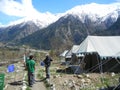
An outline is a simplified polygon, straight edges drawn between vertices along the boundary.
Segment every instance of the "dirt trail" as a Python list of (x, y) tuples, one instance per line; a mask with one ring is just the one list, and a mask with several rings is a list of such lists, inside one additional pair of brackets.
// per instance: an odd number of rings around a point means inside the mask
[(37, 78), (37, 74), (39, 70), (38, 68), (40, 67), (36, 67), (35, 74), (35, 78), (36, 82), (35, 83), (31, 89), (34, 90), (47, 90), (45, 86), (44, 81), (46, 79), (41, 80)]
[(36, 82), (31, 89), (34, 90), (47, 90), (46, 87), (45, 87), (43, 82)]
[[(5, 86), (4, 90), (22, 90), (23, 84), (24, 73), (25, 74), (27, 74), (27, 71), (24, 70), (23, 64), (19, 62), (19, 63), (14, 64), (17, 71), (17, 72), (10, 73), (6, 73), (7, 75), (5, 76), (7, 76), (5, 80), (7, 80), (5, 82)], [(29, 89), (33, 90), (47, 90), (45, 86), (43, 81), (36, 78), (36, 83), (33, 85), (34, 86)], [(38, 71), (37, 69), (36, 72), (36, 76), (38, 72)], [(28, 87), (27, 84), (26, 87)], [(12, 79), (7, 79), (10, 78)]]
[(22, 84), (24, 73), (25, 73), (23, 65), (21, 62), (13, 64), (15, 65), (15, 71), (10, 73), (6, 72), (5, 73), (5, 86), (4, 90), (21, 90), (21, 89), (23, 85), (23, 82)]

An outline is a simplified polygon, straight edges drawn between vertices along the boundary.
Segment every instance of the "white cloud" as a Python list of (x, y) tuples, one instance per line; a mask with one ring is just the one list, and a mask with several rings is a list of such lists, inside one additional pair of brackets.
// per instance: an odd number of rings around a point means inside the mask
[[(21, 2), (17, 2), (17, 0), (0, 0), (0, 12), (1, 12), (7, 15), (12, 16), (22, 17), (24, 18), (16, 21), (10, 21), (9, 24), (19, 23), (23, 21), (33, 20), (33, 21), (37, 23), (39, 22), (40, 24), (44, 26), (47, 25), (48, 25), (53, 22), (57, 20), (59, 17), (55, 16), (56, 15), (49, 13), (51, 12), (42, 13), (36, 10), (32, 4), (32, 0), (21, 0)], [(40, 20), (38, 21), (34, 21), (35, 20)]]
[(12, 16), (25, 17), (26, 16), (33, 17), (33, 14), (37, 15), (40, 13), (33, 7), (32, 3), (32, 0), (20, 0), (23, 2), (21, 3), (14, 0), (0, 0), (0, 11), (5, 14)]

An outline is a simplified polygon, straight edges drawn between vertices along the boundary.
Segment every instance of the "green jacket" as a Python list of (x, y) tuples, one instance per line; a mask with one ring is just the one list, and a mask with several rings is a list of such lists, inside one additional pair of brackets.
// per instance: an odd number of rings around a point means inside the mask
[(27, 60), (26, 64), (28, 72), (30, 72), (34, 73), (35, 71), (35, 62), (32, 58), (31, 60)]

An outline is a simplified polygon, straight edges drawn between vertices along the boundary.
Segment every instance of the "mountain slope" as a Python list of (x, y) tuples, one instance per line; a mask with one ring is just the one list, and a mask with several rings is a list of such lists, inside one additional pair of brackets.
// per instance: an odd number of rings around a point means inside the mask
[(20, 39), (25, 37), (29, 35), (38, 30), (39, 30), (39, 27), (34, 24), (33, 22), (29, 21), (30, 22), (18, 24), (14, 26), (10, 26), (6, 28), (4, 28), (1, 30), (0, 37), (0, 41), (6, 42), (10, 42), (9, 41), (11, 42), (12, 41), (16, 42), (15, 41), (21, 40)]
[[(36, 48), (45, 49), (53, 49), (68, 48), (74, 44), (80, 44), (81, 41), (88, 35), (119, 35), (119, 27), (117, 25), (119, 19), (117, 19), (120, 15), (120, 4), (117, 3), (108, 5), (103, 5), (92, 3), (93, 4), (89, 4), (75, 7), (68, 11), (64, 13), (54, 16), (56, 19), (52, 18), (53, 21), (50, 21), (50, 17), (48, 20), (49, 20), (47, 23), (46, 19), (47, 21), (46, 17), (41, 16), (40, 18), (43, 17), (42, 21), (39, 21), (39, 19), (34, 19), (27, 21), (15, 24), (16, 25), (7, 26), (9, 27), (0, 28), (0, 41), (5, 42), (10, 44), (13, 43), (17, 44), (17, 45), (21, 44), (26, 44)], [(58, 20), (57, 19), (59, 17), (60, 17)], [(113, 32), (116, 31), (116, 33)], [(43, 27), (44, 25), (44, 29)]]
[[(69, 15), (66, 17), (62, 17), (56, 22), (52, 24), (46, 28), (45, 28), (42, 30), (40, 30), (27, 37), (23, 38), (21, 41), (22, 44), (26, 44), (31, 46), (34, 47), (44, 49), (58, 49), (62, 48), (62, 49), (71, 47), (74, 44), (80, 44), (81, 41), (84, 40), (87, 35), (120, 35), (120, 29), (119, 25), (120, 19), (116, 19), (118, 20), (109, 28), (111, 30), (103, 30), (105, 29), (98, 30), (95, 28), (93, 23), (89, 21), (89, 24), (85, 24), (80, 21), (77, 16)], [(100, 25), (99, 29), (101, 27)], [(113, 29), (114, 27), (114, 31)]]
[(106, 31), (110, 33), (108, 34), (115, 35), (119, 36), (120, 34), (120, 16), (115, 23), (111, 26), (108, 28), (109, 29)]
[(74, 15), (75, 16), (71, 15), (67, 15), (67, 17), (65, 16), (66, 17), (61, 17), (59, 20), (45, 28), (36, 32), (31, 35), (29, 35), (29, 36), (22, 39), (21, 38), (21, 43), (23, 44), (27, 44), (33, 46), (31, 47), (35, 47), (45, 49), (51, 49), (49, 48), (57, 49), (62, 47), (63, 48), (72, 46), (74, 44), (79, 44), (88, 34), (92, 34), (95, 30), (96, 32), (96, 27), (95, 29), (93, 24), (89, 19), (86, 24), (82, 23), (79, 19), (79, 17)]
[[(83, 30), (86, 30), (86, 28), (84, 24), (82, 24), (82, 22), (75, 17), (70, 15), (71, 16), (69, 16), (66, 18), (63, 17), (58, 20), (58, 21), (54, 23), (49, 26), (48, 27), (36, 32), (33, 34), (21, 40), (21, 43), (28, 44), (32, 45), (30, 46), (46, 49), (50, 49), (51, 47), (53, 48), (57, 48), (66, 46), (68, 47), (75, 43), (77, 43), (81, 41), (78, 39), (82, 37), (80, 36), (84, 36), (86, 32)], [(34, 36), (34, 40), (33, 38)]]
[(96, 35), (100, 35), (109, 36), (120, 36), (120, 17), (119, 17), (116, 22), (111, 25), (108, 29), (100, 31), (94, 32)]
[(110, 27), (109, 26), (108, 30), (120, 30), (120, 16), (115, 23)]

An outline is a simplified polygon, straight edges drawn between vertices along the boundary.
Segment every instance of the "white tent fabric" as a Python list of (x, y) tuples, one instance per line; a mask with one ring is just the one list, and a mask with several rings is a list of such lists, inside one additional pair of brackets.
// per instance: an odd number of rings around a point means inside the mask
[(100, 56), (105, 57), (120, 57), (120, 36), (88, 36), (80, 45), (78, 51), (77, 49), (77, 53), (94, 52), (97, 52)]
[(65, 50), (64, 52), (60, 54), (61, 57), (65, 57), (68, 52), (68, 50)]
[(79, 48), (79, 45), (73, 45), (71, 49), (66, 55), (66, 57), (71, 57), (72, 53), (75, 53), (76, 54)]

